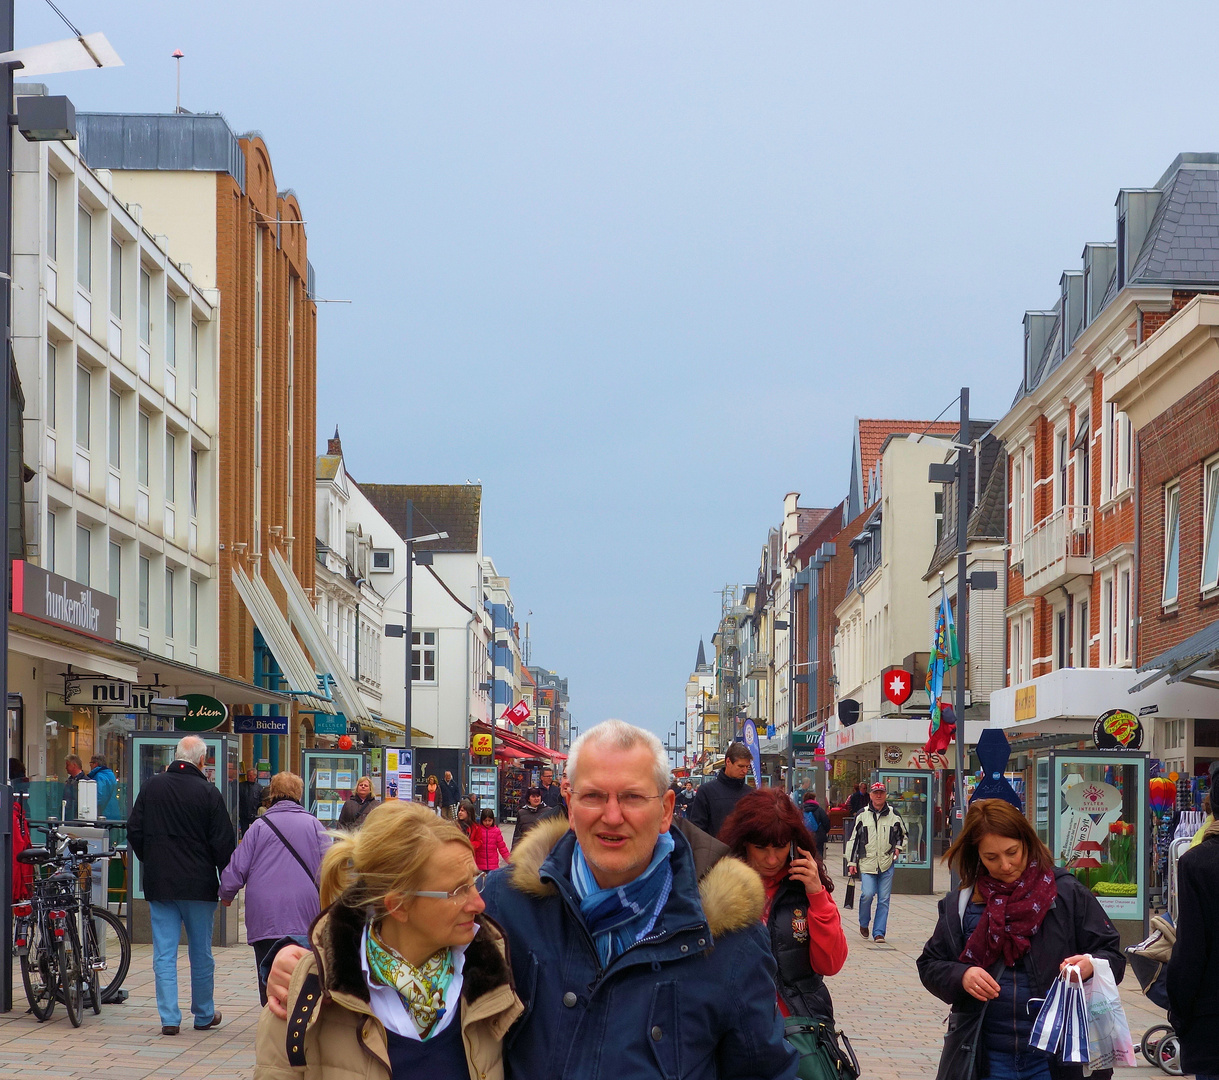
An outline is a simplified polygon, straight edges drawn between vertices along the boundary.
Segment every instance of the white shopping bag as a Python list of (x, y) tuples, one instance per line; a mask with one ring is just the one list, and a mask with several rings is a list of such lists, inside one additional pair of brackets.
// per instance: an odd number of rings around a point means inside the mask
[(1068, 964), (1060, 973), (1047, 995), (1032, 1029), (1030, 1045), (1055, 1055), (1063, 1063), (1086, 1064), (1089, 1060), (1089, 1019), (1080, 967)]
[(1109, 962), (1102, 958), (1092, 958), (1094, 973), (1092, 978), (1085, 986), (1088, 1016), (1088, 1059), (1084, 1069), (1085, 1076), (1095, 1071), (1121, 1066), (1133, 1067), (1137, 1064), (1131, 1035), (1118, 989)]

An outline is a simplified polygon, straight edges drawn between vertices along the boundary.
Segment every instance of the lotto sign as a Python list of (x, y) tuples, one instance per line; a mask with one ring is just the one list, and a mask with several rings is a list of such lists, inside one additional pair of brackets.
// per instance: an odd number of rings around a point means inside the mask
[(893, 669), (884, 676), (883, 684), (885, 696), (894, 704), (900, 707), (911, 697), (913, 682), (911, 674), (907, 671), (900, 669)]
[(473, 734), (471, 744), (471, 750), (474, 755), (481, 756), (486, 756), (492, 754), (492, 735), (483, 733), (485, 734)]

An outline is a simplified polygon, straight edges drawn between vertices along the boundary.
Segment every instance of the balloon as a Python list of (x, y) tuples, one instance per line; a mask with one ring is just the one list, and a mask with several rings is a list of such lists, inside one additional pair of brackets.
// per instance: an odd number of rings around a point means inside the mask
[(349, 750), (354, 746), (352, 738), (348, 735), (345, 734), (340, 736), (337, 742), (338, 748), (342, 750)]

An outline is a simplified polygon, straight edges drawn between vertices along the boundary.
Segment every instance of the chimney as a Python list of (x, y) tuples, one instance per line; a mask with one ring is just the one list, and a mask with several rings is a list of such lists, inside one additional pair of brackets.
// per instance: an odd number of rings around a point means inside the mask
[(334, 435), (327, 443), (327, 456), (342, 456), (341, 443), (337, 424)]

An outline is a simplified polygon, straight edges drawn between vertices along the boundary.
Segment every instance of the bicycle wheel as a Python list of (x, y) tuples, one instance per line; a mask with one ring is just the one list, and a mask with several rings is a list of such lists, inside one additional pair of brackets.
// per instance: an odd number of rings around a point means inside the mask
[(100, 999), (102, 1003), (110, 1003), (121, 986), (129, 970), (131, 955), (131, 944), (125, 925), (118, 917), (104, 908), (92, 907), (93, 925), (98, 935), (96, 955), (105, 963), (98, 973), (100, 985)]
[(97, 937), (93, 920), (86, 917), (84, 922), (85, 930), (85, 937), (82, 943), (82, 970), (85, 998), (95, 1015), (100, 1015), (102, 1002), (99, 975), (101, 960), (101, 954), (98, 949)]
[(65, 926), (65, 937), (57, 945), (60, 975), (60, 991), (70, 1021), (73, 1027), (80, 1027), (83, 1020), (82, 971), (80, 946), (75, 925), (70, 916)]
[(53, 1013), (59, 979), (58, 969), (39, 920), (34, 920), (29, 927), (28, 951), (19, 957), (23, 984), (30, 1009), (39, 1022), (47, 1021)]

